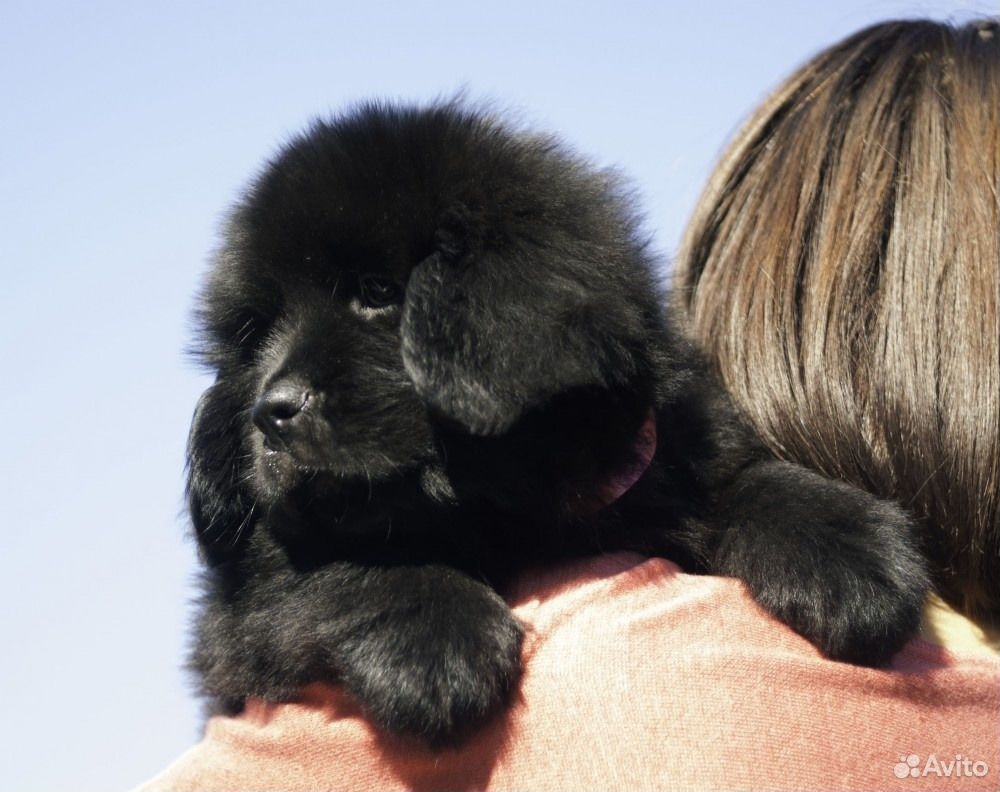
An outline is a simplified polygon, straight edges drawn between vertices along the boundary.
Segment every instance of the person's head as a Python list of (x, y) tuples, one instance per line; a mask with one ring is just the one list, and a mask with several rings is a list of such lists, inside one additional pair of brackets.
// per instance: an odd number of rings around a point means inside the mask
[(1000, 258), (1000, 29), (995, 19), (957, 27), (926, 21), (891, 22), (868, 28), (831, 47), (801, 68), (755, 113), (731, 145), (711, 179), (686, 234), (675, 272), (675, 301), (737, 403), (775, 453), (900, 502), (921, 518), (943, 596), (972, 614), (989, 617), (1000, 613)]

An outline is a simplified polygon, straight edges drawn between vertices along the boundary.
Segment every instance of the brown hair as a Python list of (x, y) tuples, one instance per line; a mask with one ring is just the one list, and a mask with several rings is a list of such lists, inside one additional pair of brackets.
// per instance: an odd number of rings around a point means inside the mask
[(1000, 33), (995, 19), (956, 27), (927, 21), (891, 22), (868, 28), (825, 51), (801, 68), (755, 113), (731, 145), (709, 183), (685, 237), (675, 274), (675, 302), (742, 410), (775, 453), (902, 503), (920, 518), (944, 598), (975, 616), (1000, 615), (1000, 460), (1000, 217), (997, 204), (1000, 158)]

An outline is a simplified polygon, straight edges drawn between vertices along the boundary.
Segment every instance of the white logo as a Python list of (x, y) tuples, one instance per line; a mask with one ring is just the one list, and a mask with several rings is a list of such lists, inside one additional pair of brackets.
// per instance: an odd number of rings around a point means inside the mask
[(989, 765), (984, 761), (971, 759), (960, 754), (955, 755), (953, 759), (944, 760), (939, 758), (934, 754), (930, 754), (923, 762), (918, 754), (900, 755), (900, 759), (893, 769), (894, 774), (898, 779), (934, 776), (939, 778), (984, 777), (989, 773)]

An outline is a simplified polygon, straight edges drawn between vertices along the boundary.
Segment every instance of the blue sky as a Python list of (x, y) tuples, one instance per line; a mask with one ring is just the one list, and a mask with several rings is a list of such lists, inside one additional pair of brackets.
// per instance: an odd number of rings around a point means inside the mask
[(490, 98), (539, 128), (556, 131), (581, 151), (630, 175), (647, 209), (648, 228), (667, 260), (721, 147), (747, 113), (781, 78), (818, 49), (865, 25), (893, 17), (967, 18), (997, 11), (993, 2), (899, 2), (895, 0), (839, 0), (835, 2), (581, 2), (422, 3), (256, 2), (81, 3), (5, 0), (0, 10), (0, 296), (0, 415), (5, 424), (0, 465), (0, 501), (5, 509), (0, 566), (0, 627), (2, 631), (0, 744), (6, 746), (0, 790), (103, 790), (135, 786), (197, 740), (200, 714), (181, 669), (197, 565), (183, 512), (183, 449), (193, 404), (208, 380), (184, 357), (192, 299), (226, 208), (266, 156), (311, 118), (372, 96), (423, 100), (465, 89), (471, 98)]

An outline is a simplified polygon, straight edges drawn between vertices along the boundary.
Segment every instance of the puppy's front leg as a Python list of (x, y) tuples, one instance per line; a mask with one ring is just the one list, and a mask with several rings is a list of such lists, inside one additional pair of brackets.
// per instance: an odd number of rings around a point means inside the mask
[(238, 710), (250, 696), (275, 701), (290, 700), (302, 686), (315, 681), (342, 682), (361, 702), (374, 721), (391, 733), (418, 737), (433, 745), (458, 743), (508, 702), (521, 673), (520, 656), (523, 630), (504, 601), (492, 589), (451, 568), (438, 565), (386, 566), (336, 562), (304, 574), (282, 565), (238, 588), (228, 590), (221, 577), (203, 605), (191, 664), (201, 678), (204, 689), (224, 710)]
[(845, 483), (829, 480), (792, 463), (763, 460), (744, 469), (722, 498), (720, 538), (711, 572), (741, 578), (763, 606), (819, 647), (831, 658), (867, 665), (884, 665), (915, 632), (929, 583), (925, 563), (917, 551), (914, 523), (899, 507)]
[(508, 703), (520, 676), (523, 629), (503, 600), (492, 589), (453, 569), (435, 565), (370, 568), (358, 596), (360, 600), (350, 618), (354, 623), (334, 649), (345, 685), (358, 696), (372, 718), (390, 733), (419, 737), (434, 746), (458, 743)]

